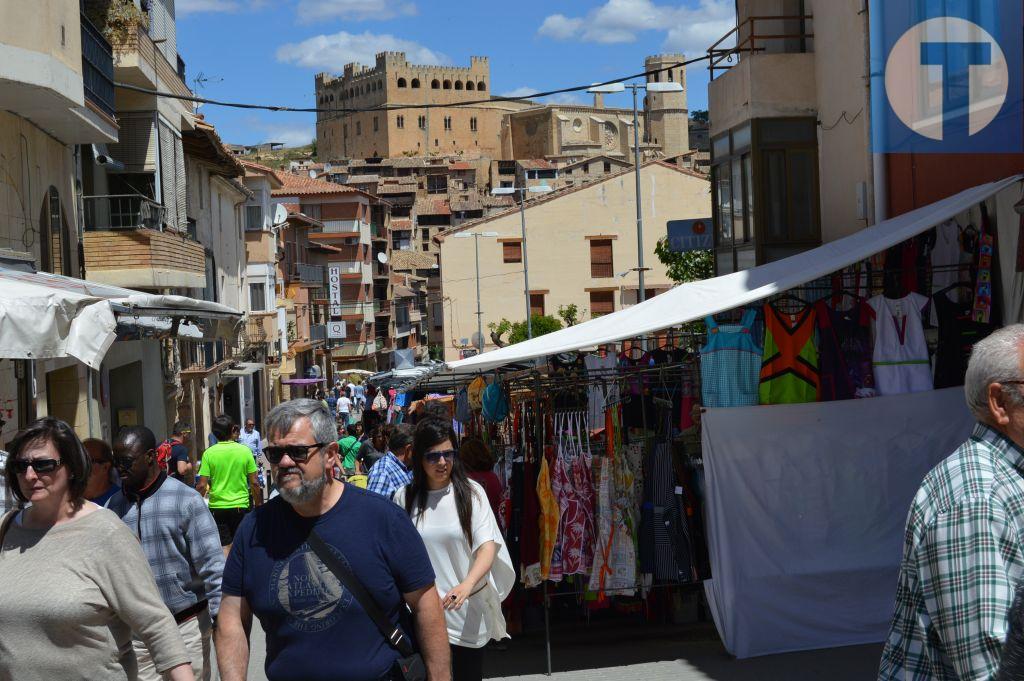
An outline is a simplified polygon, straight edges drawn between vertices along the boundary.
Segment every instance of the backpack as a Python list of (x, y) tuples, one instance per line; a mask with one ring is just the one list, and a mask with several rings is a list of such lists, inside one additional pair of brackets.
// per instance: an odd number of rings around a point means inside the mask
[(178, 440), (174, 439), (167, 439), (158, 446), (156, 450), (157, 459), (157, 463), (160, 469), (169, 474), (171, 473), (169, 466), (171, 458), (173, 446), (182, 443)]

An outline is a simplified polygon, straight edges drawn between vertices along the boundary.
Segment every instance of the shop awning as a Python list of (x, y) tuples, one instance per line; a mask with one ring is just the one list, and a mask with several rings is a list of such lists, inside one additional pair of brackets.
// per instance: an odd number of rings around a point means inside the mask
[(235, 326), (243, 314), (225, 305), (181, 296), (156, 295), (47, 273), (26, 271), (0, 266), (0, 358), (19, 359), (49, 359), (72, 356), (97, 370), (114, 340), (118, 323), (131, 324), (144, 319), (161, 322), (137, 325), (171, 331), (176, 327), (171, 319), (188, 320), (177, 325), (179, 335), (194, 338), (233, 338)]
[(788, 258), (747, 270), (711, 279), (683, 284), (637, 305), (537, 338), (450, 363), (447, 371), (458, 374), (470, 374), (528, 360), (632, 338), (746, 305), (812, 281), (863, 260), (924, 232), (1020, 181), (1021, 175), (978, 186), (930, 205), (859, 231), (849, 236)]
[(285, 385), (297, 385), (301, 386), (314, 385), (324, 382), (326, 382), (327, 378), (298, 378), (294, 379), (281, 379), (281, 383)]
[(245, 362), (241, 362), (236, 366), (221, 372), (221, 376), (236, 377), (250, 375), (265, 368), (265, 364), (259, 363)]

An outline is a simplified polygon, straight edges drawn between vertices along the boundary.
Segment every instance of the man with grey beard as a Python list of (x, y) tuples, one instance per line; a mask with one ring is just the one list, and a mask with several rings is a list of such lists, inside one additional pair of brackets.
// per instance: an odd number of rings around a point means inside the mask
[(334, 418), (318, 400), (300, 399), (280, 404), (267, 415), (264, 425), (269, 444), (263, 451), (275, 474), (280, 495), (245, 517), (237, 532), (224, 572), (221, 604), (215, 636), (218, 665), (223, 681), (245, 680), (249, 658), (248, 633), (255, 613), (267, 635), (265, 672), (269, 681), (362, 681), (368, 679), (402, 679), (398, 651), (386, 639), (356, 599), (310, 545), (309, 538), (315, 532), (337, 560), (344, 564), (395, 626), (401, 626), (399, 616), (408, 604), (429, 680), (450, 679), (448, 635), (432, 568), (421, 538), (405, 511), (386, 499), (335, 479), (333, 471), (339, 466)]

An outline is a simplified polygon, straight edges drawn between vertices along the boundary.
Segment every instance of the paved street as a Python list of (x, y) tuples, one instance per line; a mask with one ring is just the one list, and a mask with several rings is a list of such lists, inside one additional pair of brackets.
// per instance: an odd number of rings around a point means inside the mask
[[(811, 681), (819, 679), (831, 681), (861, 681), (875, 676), (882, 645), (866, 645), (740, 660), (735, 660), (724, 651), (712, 627), (705, 625), (672, 628), (604, 626), (595, 625), (556, 633), (553, 637), (553, 677), (545, 676), (545, 650), (542, 632), (527, 634), (507, 642), (508, 650), (488, 650), (485, 666), (485, 678), (497, 681), (548, 681), (552, 679), (559, 681)], [(249, 681), (266, 681), (263, 671), (264, 638), (257, 621), (254, 625), (253, 650), (250, 665)]]

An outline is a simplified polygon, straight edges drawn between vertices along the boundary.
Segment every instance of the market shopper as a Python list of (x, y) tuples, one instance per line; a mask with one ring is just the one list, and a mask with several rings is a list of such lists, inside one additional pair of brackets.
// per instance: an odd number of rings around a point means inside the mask
[(449, 656), (442, 612), (429, 559), (419, 537), (406, 515), (391, 502), (336, 480), (331, 473), (339, 461), (333, 419), (317, 400), (299, 399), (276, 406), (264, 420), (269, 443), (264, 452), (276, 471), (280, 494), (243, 520), (225, 570), (222, 602), (215, 638), (219, 670), (223, 681), (245, 680), (249, 659), (248, 630), (254, 613), (267, 635), (265, 672), (270, 681), (298, 679), (305, 681), (354, 681), (403, 678), (393, 669), (400, 656), (309, 542), (314, 531), (334, 558), (344, 562), (390, 621), (397, 625), (404, 601), (412, 610), (417, 639), (431, 680), (449, 679)]
[(359, 430), (356, 424), (351, 424), (346, 427), (346, 435), (338, 440), (339, 456), (341, 463), (341, 468), (343, 475), (348, 476), (354, 475), (364, 472), (359, 468), (358, 458), (358, 454), (361, 447), (359, 440)]
[(1024, 527), (1024, 324), (1001, 328), (974, 346), (966, 374), (964, 389), (968, 406), (978, 421), (969, 440), (927, 475), (914, 499), (908, 518), (893, 619), (881, 660), (878, 679), (989, 679), (996, 673), (1007, 632), (1009, 609), (1024, 572), (1024, 546), (1020, 543)]
[(238, 431), (231, 418), (224, 414), (215, 418), (212, 425), (212, 432), (219, 442), (205, 451), (202, 459), (196, 489), (203, 497), (209, 492), (209, 507), (219, 530), (221, 543), (226, 556), (242, 518), (249, 510), (252, 504), (262, 504), (262, 498), (256, 478), (257, 468), (251, 452), (247, 447), (233, 440)]
[(468, 477), (480, 484), (486, 492), (487, 498), (495, 517), (498, 518), (498, 510), (502, 495), (502, 489), (500, 481), (494, 472), (495, 460), (490, 450), (482, 439), (474, 436), (465, 438), (459, 449), (459, 455), (465, 467)]
[(372, 468), (387, 452), (389, 439), (390, 426), (377, 426), (374, 430), (370, 431), (369, 437), (363, 437), (361, 443), (357, 458), (362, 471), (369, 472)]
[(88, 481), (84, 494), (87, 499), (100, 506), (104, 506), (107, 502), (120, 488), (114, 464), (113, 452), (110, 445), (104, 441), (97, 438), (90, 438), (83, 441), (83, 446), (90, 459), (91, 467)]
[(337, 401), (337, 413), (338, 417), (343, 423), (346, 428), (351, 424), (351, 419), (352, 401), (348, 394), (350, 392), (347, 386), (346, 386), (344, 391)]
[(410, 468), (412, 456), (413, 430), (412, 426), (408, 424), (398, 424), (392, 427), (386, 448), (388, 452), (378, 461), (373, 465), (369, 472), (367, 489), (386, 498), (391, 499), (396, 491), (412, 482), (413, 475)]
[(170, 448), (170, 455), (168, 461), (168, 472), (171, 477), (190, 486), (195, 484), (194, 466), (190, 459), (188, 447), (191, 441), (192, 428), (190, 424), (179, 420), (174, 424), (172, 432), (166, 443)]
[[(155, 436), (147, 427), (136, 426), (122, 429), (114, 441), (114, 454), (123, 483), (123, 490), (110, 499), (109, 507), (138, 538), (154, 575), (158, 576), (157, 586), (161, 598), (174, 617), (186, 646), (196, 679), (211, 679), (211, 630), (219, 608), (224, 560), (217, 526), (202, 497), (192, 488), (166, 474), (157, 461)], [(143, 643), (137, 639), (133, 643), (138, 661), (138, 678), (143, 681), (160, 681), (161, 677)]]
[(55, 679), (136, 679), (136, 661), (131, 644), (133, 631), (146, 645), (157, 669), (173, 681), (190, 681), (194, 679), (188, 655), (175, 622), (160, 596), (154, 578), (138, 540), (116, 515), (84, 499), (91, 462), (75, 432), (64, 422), (48, 416), (32, 422), (11, 441), (5, 483), (19, 502), (32, 504), (25, 510), (8, 512), (0, 523), (0, 679), (51, 681)]
[(451, 646), (453, 681), (478, 681), (482, 679), (484, 646), (491, 640), (499, 640), (508, 637), (500, 605), (514, 586), (515, 574), (508, 551), (482, 487), (467, 477), (456, 451), (454, 433), (449, 422), (431, 418), (423, 420), (416, 426), (413, 443), (413, 482), (396, 493), (395, 500), (410, 516), (422, 537), (435, 573), (444, 608), (449, 642)]

